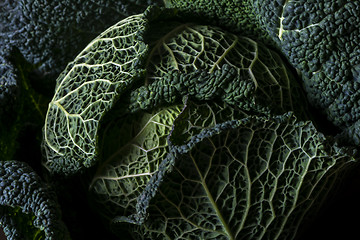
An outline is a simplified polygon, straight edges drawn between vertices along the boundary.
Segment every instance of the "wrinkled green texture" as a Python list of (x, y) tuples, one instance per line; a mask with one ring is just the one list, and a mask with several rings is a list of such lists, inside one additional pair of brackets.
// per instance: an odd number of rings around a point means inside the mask
[[(257, 20), (260, 16), (254, 12), (254, 0), (230, 0), (232, 1), (220, 0), (165, 0), (165, 6), (171, 8), (178, 8), (189, 16), (198, 18), (201, 21), (209, 23), (239, 34), (260, 40), (264, 42), (273, 42), (264, 29), (265, 27), (259, 24)], [(270, 1), (266, 4), (271, 4)]]
[(162, 0), (117, 0), (95, 1), (91, 0), (87, 1), (75, 0), (64, 1), (58, 0), (25, 0), (21, 1), (3, 0), (0, 5), (0, 113), (9, 114), (17, 110), (15, 104), (18, 100), (18, 95), (22, 88), (17, 84), (18, 76), (13, 63), (8, 59), (12, 57), (11, 51), (16, 47), (29, 63), (38, 65), (36, 71), (36, 81), (40, 82), (47, 91), (53, 89), (54, 83), (56, 78), (71, 60), (95, 37), (108, 27), (114, 24), (120, 20), (131, 15), (141, 13), (150, 5), (162, 5)]
[[(183, 23), (173, 11), (151, 9), (144, 14), (127, 18), (108, 29), (88, 45), (58, 78), (54, 97), (50, 103), (44, 128), (44, 145), (47, 161), (43, 164), (52, 171), (73, 174), (85, 167), (96, 165), (89, 189), (93, 205), (107, 221), (142, 224), (146, 219), (149, 201), (158, 195), (157, 189), (161, 182), (153, 180), (165, 177), (173, 164), (177, 164), (178, 148), (173, 145), (168, 145), (168, 141), (185, 146), (187, 141), (196, 141), (190, 146), (195, 146), (202, 138), (203, 134), (214, 134), (236, 126), (238, 120), (254, 115), (267, 117), (292, 111), (301, 119), (308, 119), (306, 101), (292, 72), (279, 55), (262, 44), (248, 38), (235, 35), (212, 26)], [(174, 238), (180, 237), (183, 233), (175, 232)], [(177, 226), (185, 233), (187, 227)], [(159, 221), (149, 216), (150, 221)], [(115, 223), (114, 232), (119, 231)], [(186, 107), (181, 111), (183, 103)]]
[[(22, 160), (17, 153), (19, 148), (23, 148), (20, 138), (29, 131), (35, 131), (32, 126), (43, 125), (43, 119), (35, 121), (32, 117), (39, 112), (36, 108), (43, 103), (34, 102), (28, 97), (37, 97), (44, 94), (51, 99), (56, 78), (66, 66), (88, 43), (105, 29), (122, 19), (131, 15), (143, 12), (150, 5), (162, 5), (162, 0), (150, 0), (92, 1), (68, 0), (70, 1), (27, 0), (19, 1), (5, 0), (0, 2), (0, 134), (0, 160), (18, 159)], [(31, 66), (31, 68), (24, 68), (24, 62)], [(32, 96), (28, 94), (31, 87)], [(19, 54), (23, 60), (19, 62)], [(46, 99), (46, 106), (50, 99)], [(23, 86), (25, 81), (28, 86)]]
[[(142, 214), (146, 213), (149, 217), (133, 231), (136, 239), (293, 239), (296, 235), (301, 222), (309, 213), (314, 214), (318, 206), (326, 197), (329, 189), (341, 175), (342, 171), (354, 163), (354, 159), (342, 149), (334, 146), (308, 122), (297, 121), (293, 116), (285, 115), (277, 118), (266, 118), (250, 117), (237, 121), (224, 122), (216, 125), (212, 128), (207, 128), (182, 145), (173, 145), (171, 152), (161, 165), (173, 165), (161, 169), (149, 184), (147, 191), (139, 198), (138, 216), (130, 216), (130, 219), (144, 221)], [(117, 218), (117, 221), (130, 221), (125, 218)], [(142, 203), (147, 201), (148, 205)]]
[[(51, 171), (72, 174), (81, 169), (92, 166), (96, 161), (96, 138), (100, 120), (118, 99), (123, 108), (123, 114), (141, 109), (148, 109), (165, 104), (179, 103), (184, 94), (194, 95), (200, 100), (209, 100), (224, 94), (224, 101), (261, 114), (267, 113), (271, 110), (276, 114), (292, 110), (302, 117), (306, 116), (306, 105), (300, 88), (290, 70), (276, 53), (248, 38), (238, 37), (214, 27), (182, 23), (171, 19), (176, 19), (175, 12), (156, 9), (147, 11), (144, 15), (136, 15), (123, 20), (108, 29), (86, 47), (58, 78), (55, 93), (47, 112), (44, 129), (44, 145), (47, 161), (43, 164)], [(140, 84), (145, 85), (131, 91), (129, 99), (120, 99), (133, 84), (136, 86)], [(129, 109), (125, 108), (129, 103)]]
[(44, 182), (40, 178), (26, 163), (18, 161), (0, 161), (0, 225), (4, 228), (6, 236), (11, 240), (24, 239), (28, 240), (37, 239), (70, 239), (67, 229), (61, 219), (60, 207), (57, 202), (55, 192)]
[(58, 78), (54, 96), (49, 105), (44, 128), (44, 145), (47, 159), (44, 166), (55, 172), (73, 173), (85, 166), (89, 167), (94, 163), (96, 139), (95, 139), (100, 118), (105, 111), (110, 109), (117, 95), (128, 86), (138, 73), (135, 67), (141, 56), (146, 50), (145, 44), (141, 41), (137, 41), (136, 34), (144, 28), (145, 21), (140, 15), (135, 15), (120, 22), (111, 27), (90, 43), (64, 71)]
[(214, 128), (215, 126), (224, 122), (245, 118), (249, 116), (249, 113), (240, 109), (239, 107), (230, 105), (226, 103), (208, 102), (204, 101), (200, 102), (195, 102), (190, 99), (184, 98), (184, 108), (179, 116), (175, 120), (173, 124), (174, 126), (169, 137), (169, 141), (174, 145), (184, 145), (194, 136), (199, 134), (202, 130), (210, 128)]
[(33, 226), (33, 222), (36, 217), (32, 214), (22, 212), (21, 208), (17, 207), (18, 208), (6, 207), (1, 207), (0, 216), (1, 214), (0, 221), (0, 226), (3, 228), (6, 238), (10, 240), (23, 239), (39, 240), (45, 238), (44, 232), (37, 228)]
[[(235, 30), (251, 36), (253, 27), (248, 25), (249, 21), (263, 30), (257, 34), (256, 39), (271, 39), (267, 43), (278, 49), (285, 55), (292, 66), (298, 69), (301, 74), (307, 95), (310, 103), (319, 108), (332, 123), (344, 131), (342, 137), (348, 143), (359, 144), (360, 135), (356, 127), (359, 123), (359, 93), (360, 39), (360, 2), (351, 0), (307, 1), (309, 0), (293, 1), (286, 0), (276, 1), (269, 0), (265, 1), (252, 0), (246, 1), (204, 0), (192, 1), (186, 1), (168, 0), (167, 7), (176, 7), (185, 12), (197, 12), (200, 16), (204, 15), (214, 22), (227, 20), (229, 16), (219, 14), (223, 12), (230, 12), (234, 9), (247, 7), (248, 11), (237, 11), (234, 16), (238, 13), (241, 17), (234, 17), (235, 20), (226, 22)], [(212, 6), (221, 6), (216, 9)]]
[[(290, 110), (295, 111), (297, 115), (305, 115), (306, 105), (299, 99), (305, 99), (293, 75), (280, 56), (263, 45), (245, 37), (240, 37), (212, 26), (179, 23), (156, 42), (155, 46), (151, 49), (147, 62), (146, 68), (147, 72), (144, 86), (132, 93), (131, 108), (136, 109), (140, 108), (145, 109), (158, 104), (173, 103), (185, 95), (195, 96), (199, 100), (209, 100), (217, 97), (230, 104), (235, 104), (243, 109), (256, 111), (262, 113), (271, 111), (276, 114), (283, 113)], [(148, 31), (152, 31), (151, 25)]]
[[(308, 213), (314, 213), (345, 169), (353, 167), (355, 150), (339, 147), (331, 137), (327, 138), (315, 128), (294, 69), (275, 51), (280, 49), (306, 81), (306, 70), (293, 63), (297, 57), (301, 57), (303, 44), (298, 45), (295, 59), (291, 57), (285, 47), (305, 39), (289, 40), (301, 30), (287, 31), (292, 17), (287, 18), (293, 2), (288, 1), (271, 3), (250, 0), (239, 7), (243, 10), (242, 31), (237, 32), (249, 36), (262, 35), (255, 39), (230, 33), (217, 27), (196, 22), (196, 17), (187, 20), (188, 13), (176, 10), (151, 8), (144, 13), (127, 18), (109, 28), (87, 46), (67, 67), (57, 80), (54, 98), (50, 102), (43, 131), (44, 135), (45, 167), (52, 172), (68, 175), (81, 171), (86, 172), (92, 204), (107, 223), (112, 222), (111, 229), (120, 236), (127, 230), (140, 239), (293, 239)], [(260, 11), (260, 7), (276, 11)], [(210, 1), (195, 1), (202, 4)], [(212, 11), (218, 11), (209, 4)]]
[(92, 193), (98, 207), (103, 210), (99, 213), (106, 218), (111, 219), (117, 215), (128, 215), (135, 212), (136, 199), (141, 193), (151, 177), (158, 170), (158, 166), (166, 156), (167, 152), (167, 139), (175, 119), (181, 111), (182, 105), (166, 108), (157, 109), (149, 113), (143, 112), (139, 112), (134, 115), (128, 115), (122, 118), (116, 118), (106, 125), (106, 128), (102, 134), (104, 140), (100, 141), (100, 148), (99, 165), (91, 182), (89, 190)]

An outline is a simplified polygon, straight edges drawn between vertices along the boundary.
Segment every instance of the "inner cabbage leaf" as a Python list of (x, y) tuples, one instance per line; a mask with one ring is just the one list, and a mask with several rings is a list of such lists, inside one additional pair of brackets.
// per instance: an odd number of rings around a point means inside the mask
[(174, 121), (181, 111), (183, 106), (181, 104), (167, 108), (160, 108), (148, 113), (146, 112), (140, 112), (120, 118), (114, 118), (106, 126), (101, 136), (102, 140), (99, 141), (99, 161), (95, 175), (92, 178), (89, 189), (92, 194), (92, 199), (96, 205), (102, 209), (99, 213), (106, 218), (110, 219), (119, 214), (129, 215), (135, 212), (136, 200), (145, 187), (152, 175), (158, 170), (158, 166), (167, 154), (167, 138), (171, 130)]

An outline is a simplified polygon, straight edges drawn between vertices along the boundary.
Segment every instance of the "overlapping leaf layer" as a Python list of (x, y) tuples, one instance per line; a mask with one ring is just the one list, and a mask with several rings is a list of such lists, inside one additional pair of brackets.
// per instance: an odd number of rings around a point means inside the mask
[(134, 213), (137, 198), (143, 190), (151, 177), (158, 169), (159, 165), (166, 156), (167, 152), (167, 138), (169, 134), (176, 116), (180, 113), (182, 106), (180, 105), (169, 108), (164, 108), (147, 113), (141, 112), (121, 118), (115, 118), (112, 122), (108, 124), (103, 134), (103, 138), (100, 149), (101, 153), (99, 166), (90, 186), (90, 190), (93, 194), (94, 199), (102, 209), (101, 214), (108, 219), (120, 214), (127, 215)]
[[(204, 130), (181, 145), (172, 146), (172, 151), (162, 164), (166, 168), (161, 168), (146, 190), (138, 199), (151, 198), (138, 204), (138, 214), (129, 218), (117, 218), (116, 221), (139, 221), (140, 225), (133, 231), (137, 239), (293, 239), (296, 235), (303, 218), (312, 213), (327, 195), (328, 191), (342, 172), (354, 163), (354, 159), (340, 148), (335, 147), (318, 132), (310, 122), (300, 122), (288, 114), (270, 119), (266, 118), (250, 117), (237, 121), (225, 122)], [(145, 220), (145, 212), (149, 216)]]
[(292, 70), (275, 51), (247, 37), (235, 35), (217, 27), (185, 22), (176, 10), (149, 9), (144, 14), (130, 17), (111, 27), (89, 44), (58, 78), (55, 94), (49, 106), (44, 131), (45, 166), (52, 171), (72, 174), (93, 166), (89, 190), (93, 199), (92, 203), (104, 218), (113, 223), (112, 228), (115, 232), (122, 229), (118, 223), (132, 223), (127, 228), (136, 239), (293, 239), (303, 219), (317, 203), (321, 203), (338, 176), (354, 162), (352, 150), (339, 147), (316, 129), (307, 110), (306, 100)]
[(139, 31), (143, 30), (145, 22), (141, 15), (130, 17), (111, 27), (90, 43), (65, 70), (58, 79), (54, 96), (49, 105), (44, 128), (44, 146), (46, 153), (47, 161), (45, 165), (53, 171), (60, 172), (72, 173), (84, 166), (91, 166), (94, 160), (97, 129), (100, 119), (105, 111), (110, 109), (118, 94), (126, 89), (138, 73), (135, 66), (147, 48), (143, 42), (137, 40), (136, 35)]

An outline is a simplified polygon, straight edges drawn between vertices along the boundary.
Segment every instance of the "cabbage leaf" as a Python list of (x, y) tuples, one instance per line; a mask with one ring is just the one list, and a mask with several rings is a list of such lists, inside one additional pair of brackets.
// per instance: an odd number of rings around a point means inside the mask
[(291, 113), (272, 118), (250, 116), (237, 121), (233, 120), (218, 124), (211, 128), (205, 129), (193, 137), (183, 145), (173, 145), (171, 152), (161, 164), (159, 172), (151, 179), (147, 187), (138, 199), (137, 213), (131, 216), (114, 218), (115, 223), (129, 222), (137, 224), (133, 233), (136, 239), (294, 239), (304, 219), (313, 215), (343, 172), (355, 162), (352, 153), (335, 145), (316, 130), (311, 122), (298, 121)]

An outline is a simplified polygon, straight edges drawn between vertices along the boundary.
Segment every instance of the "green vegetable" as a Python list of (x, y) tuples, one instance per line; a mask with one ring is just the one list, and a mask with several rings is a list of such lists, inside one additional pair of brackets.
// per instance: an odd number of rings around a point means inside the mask
[(7, 238), (10, 240), (23, 239), (69, 239), (68, 232), (64, 224), (61, 220), (60, 209), (57, 202), (55, 192), (48, 187), (41, 179), (26, 163), (17, 161), (0, 161), (0, 224), (3, 228)]
[[(264, 42), (271, 43), (272, 41), (265, 28), (265, 26), (259, 23), (259, 19), (265, 15), (268, 17), (272, 15), (274, 10), (276, 9), (274, 5), (277, 5), (279, 1), (267, 1), (245, 0), (231, 0), (233, 1), (221, 0), (164, 0), (166, 8), (176, 8), (187, 14), (187, 17), (197, 18), (201, 21), (209, 23), (242, 35), (258, 39)], [(259, 9), (262, 12), (258, 12)]]
[(158, 170), (158, 166), (166, 156), (167, 152), (167, 139), (176, 116), (180, 113), (182, 106), (175, 106), (168, 108), (161, 108), (149, 113), (138, 112), (134, 115), (129, 115), (122, 118), (116, 118), (107, 125), (102, 135), (101, 145), (99, 148), (101, 153), (99, 166), (90, 184), (89, 190), (94, 193), (93, 197), (103, 210), (99, 213), (108, 219), (120, 214), (131, 214), (135, 209), (136, 199), (149, 180)]
[[(91, 202), (105, 220), (113, 222), (112, 230), (122, 235), (124, 222), (135, 224), (130, 230), (132, 235), (141, 239), (171, 238), (230, 239), (246, 238), (250, 239), (294, 237), (304, 217), (314, 204), (320, 204), (337, 177), (355, 163), (351, 149), (337, 147), (333, 140), (326, 139), (313, 125), (307, 107), (307, 102), (290, 68), (278, 54), (264, 45), (249, 38), (235, 35), (216, 27), (194, 23), (184, 22), (176, 10), (165, 10), (152, 8), (141, 14), (126, 18), (108, 29), (90, 43), (65, 70), (58, 78), (54, 97), (49, 105), (44, 131), (45, 166), (52, 172), (72, 175), (90, 168), (87, 172)], [(239, 204), (239, 210), (222, 208), (224, 202), (230, 200), (234, 206)], [(213, 189), (209, 190), (203, 172), (207, 173)], [(201, 182), (194, 188), (187, 182)], [(254, 211), (254, 217), (247, 217), (248, 211)], [(230, 190), (224, 190), (225, 185), (231, 185)], [(299, 120), (289, 115), (290, 110)], [(243, 193), (256, 198), (244, 197)]]
[[(217, 0), (180, 0), (64, 1), (26, 0), (15, 2), (6, 0), (0, 8), (0, 227), (9, 239), (71, 239), (117, 239), (113, 234), (123, 239), (298, 239), (325, 201), (349, 175), (349, 171), (358, 167), (359, 120), (358, 111), (358, 81), (360, 77), (359, 20), (360, 2), (352, 0), (297, 1)], [(349, 196), (340, 194), (350, 204)]]
[(84, 167), (90, 167), (94, 163), (96, 138), (99, 121), (105, 111), (111, 108), (118, 95), (128, 87), (140, 72), (136, 68), (140, 58), (144, 55), (147, 49), (144, 43), (138, 40), (137, 33), (144, 28), (145, 21), (141, 15), (135, 15), (119, 22), (107, 30), (89, 44), (65, 70), (58, 78), (55, 93), (48, 110), (45, 121), (44, 132), (44, 146), (46, 153), (46, 167), (56, 172), (73, 173)]
[[(121, 115), (141, 109), (150, 109), (163, 104), (173, 104), (180, 101), (183, 95), (192, 95), (199, 100), (210, 100), (220, 96), (224, 101), (250, 111), (255, 111), (260, 114), (279, 113), (293, 110), (304, 118), (306, 105), (300, 89), (292, 74), (276, 53), (250, 39), (236, 36), (213, 27), (178, 22), (174, 20), (166, 23), (158, 14), (172, 14), (167, 12), (148, 11), (147, 13), (127, 18), (108, 29), (86, 47), (58, 78), (54, 97), (49, 105), (44, 132), (44, 143), (47, 159), (45, 164), (51, 171), (71, 174), (83, 168), (92, 166), (96, 160), (96, 142), (97, 130), (102, 117), (132, 85), (145, 85), (131, 91), (129, 99), (118, 100), (120, 107), (119, 114)], [(130, 107), (125, 107), (127, 101)]]
[[(316, 130), (310, 122), (297, 121), (293, 116), (287, 114), (279, 117), (268, 118), (249, 117), (217, 124), (212, 128), (206, 128), (181, 145), (173, 144), (169, 155), (161, 164), (160, 169), (151, 180), (145, 190), (138, 199), (137, 213), (128, 217), (118, 217), (113, 220), (118, 223), (127, 222), (140, 224), (133, 231), (136, 239), (293, 239), (298, 232), (301, 223), (317, 210), (319, 204), (326, 198), (328, 191), (346, 168), (353, 165), (354, 159), (342, 149), (335, 146)], [(198, 112), (199, 108), (188, 111)], [(174, 131), (178, 127), (175, 122)], [(178, 136), (172, 136), (175, 140)]]
[[(29, 100), (27, 96), (29, 87), (38, 95), (45, 95), (40, 98), (51, 98), (56, 78), (66, 66), (89, 42), (106, 28), (121, 19), (133, 14), (143, 12), (149, 4), (157, 5), (162, 4), (160, 0), (137, 1), (133, 0), (117, 1), (80, 1), (76, 0), (66, 1), (29, 0), (19, 1), (5, 0), (0, 2), (0, 129), (1, 133), (8, 132), (0, 136), (0, 160), (12, 159), (19, 143), (18, 139), (24, 130), (29, 124), (27, 117), (32, 114), (23, 109), (34, 108), (28, 104)], [(29, 123), (43, 125), (43, 120)], [(11, 142), (10, 146), (4, 146), (7, 142)], [(24, 70), (24, 61), (27, 66)], [(26, 82), (27, 86), (22, 85)]]
[[(261, 29), (255, 33), (257, 38), (264, 39), (274, 47), (278, 49), (286, 56), (288, 60), (301, 74), (304, 86), (310, 103), (320, 109), (332, 123), (343, 131), (342, 138), (347, 142), (358, 145), (360, 141), (360, 134), (357, 127), (360, 121), (358, 102), (360, 98), (359, 92), (360, 40), (360, 1), (344, 0), (310, 1), (306, 0), (296, 1), (285, 0), (281, 1), (259, 1), (255, 0), (241, 1), (207, 0), (184, 1), (174, 0), (166, 0), (167, 7), (175, 7), (189, 14), (195, 12), (200, 16), (205, 16), (212, 22), (218, 22), (222, 25), (248, 35), (253, 35), (254, 30)], [(231, 13), (229, 18), (226, 13)]]
[(148, 5), (158, 5), (162, 2), (158, 0), (135, 1), (137, 0), (113, 1), (88, 1), (84, 2), (75, 0), (65, 1), (26, 0), (17, 2), (6, 0), (1, 5), (0, 17), (1, 29), (1, 33), (0, 48), (4, 57), (7, 55), (7, 51), (16, 46), (24, 56), (26, 60), (34, 64), (41, 64), (40, 68), (43, 73), (47, 75), (52, 74), (58, 75), (70, 60), (74, 58), (79, 51), (86, 46), (87, 43), (106, 28), (111, 25), (124, 18), (134, 14), (140, 13), (145, 10)]

